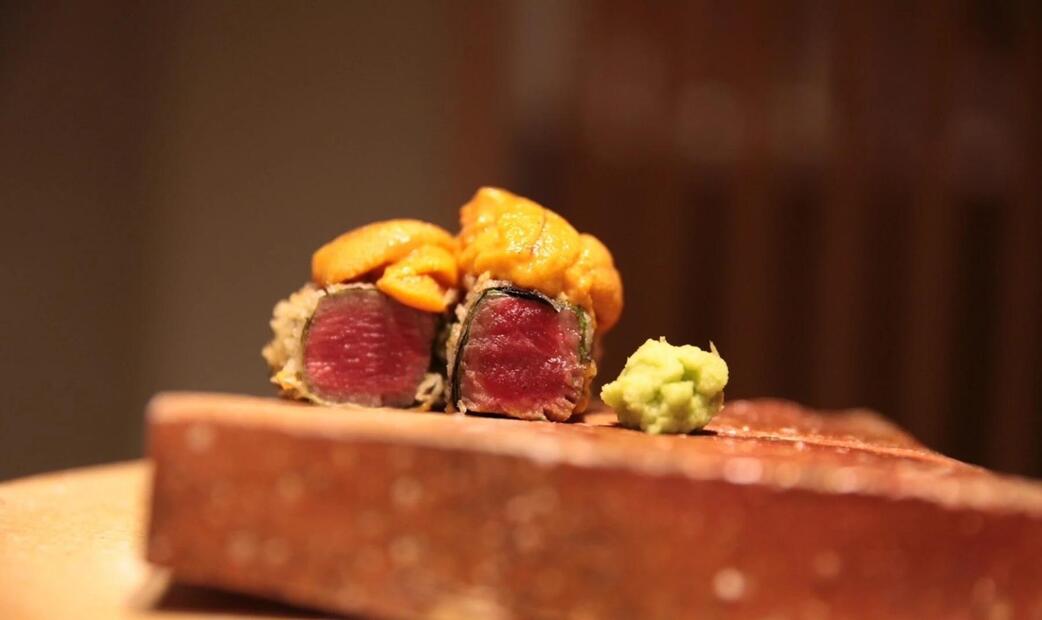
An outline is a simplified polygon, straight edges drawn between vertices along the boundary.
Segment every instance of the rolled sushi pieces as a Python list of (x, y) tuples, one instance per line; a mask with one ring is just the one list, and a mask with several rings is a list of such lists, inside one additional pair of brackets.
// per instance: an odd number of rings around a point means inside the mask
[(518, 288), (507, 282), (488, 280), (471, 291), (466, 302), (460, 308), (460, 320), (454, 327), (448, 343), (448, 356), (451, 367), (451, 402), (462, 412), (502, 414), (522, 419), (568, 420), (574, 411), (583, 409), (589, 397), (589, 384), (597, 370), (592, 358), (593, 334), (592, 323), (586, 311), (568, 302), (554, 300), (534, 290)]
[(271, 370), (271, 379), (284, 396), (327, 405), (344, 405), (431, 408), (441, 403), (444, 383), (443, 354), (436, 344), (448, 310), (457, 296), (456, 240), (446, 231), (427, 223), (411, 220), (391, 220), (358, 228), (321, 247), (312, 258), (312, 282), (276, 305), (271, 323), (273, 337), (262, 353)]
[(518, 418), (565, 421), (586, 408), (596, 370), (595, 356), (600, 337), (617, 323), (622, 307), (622, 282), (608, 250), (593, 236), (579, 233), (563, 217), (529, 200), (500, 189), (482, 188), (461, 210), (461, 223), (459, 263), (467, 300), (456, 310), (457, 321), (447, 342), (450, 395), (449, 407), (465, 412), (498, 413)]
[(312, 263), (312, 282), (277, 305), (271, 323), (275, 337), (262, 352), (283, 395), (323, 404), (431, 408), (444, 404), (447, 410), (477, 414), (499, 414), (521, 419), (565, 421), (588, 406), (600, 339), (618, 320), (622, 307), (622, 283), (609, 252), (595, 237), (579, 233), (558, 214), (504, 190), (483, 187), (461, 210), (461, 233), (455, 238), (436, 226), (412, 220), (383, 221), (346, 233), (315, 253)]

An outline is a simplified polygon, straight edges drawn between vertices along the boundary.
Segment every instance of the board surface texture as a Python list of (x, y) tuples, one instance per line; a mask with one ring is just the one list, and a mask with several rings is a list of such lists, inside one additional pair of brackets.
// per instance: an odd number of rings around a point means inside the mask
[(652, 436), (615, 427), (612, 413), (595, 407), (583, 422), (562, 424), (389, 410), (323, 408), (276, 400), (226, 395), (173, 393), (156, 396), (149, 408), (149, 447), (155, 471), (146, 557), (187, 582), (220, 587), (330, 611), (388, 618), (1042, 618), (1042, 488), (1037, 483), (1001, 476), (934, 453), (868, 410), (818, 414), (783, 401), (741, 401), (729, 404), (704, 432), (686, 436)]

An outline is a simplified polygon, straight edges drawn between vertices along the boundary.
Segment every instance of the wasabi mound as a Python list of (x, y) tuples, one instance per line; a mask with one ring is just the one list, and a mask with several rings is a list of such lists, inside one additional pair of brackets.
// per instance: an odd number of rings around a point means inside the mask
[(685, 434), (703, 427), (723, 408), (724, 390), (728, 380), (728, 367), (712, 345), (708, 352), (692, 345), (672, 346), (662, 337), (658, 341), (649, 339), (629, 357), (622, 372), (616, 380), (603, 386), (601, 393), (602, 400), (614, 409), (622, 426), (655, 434)]

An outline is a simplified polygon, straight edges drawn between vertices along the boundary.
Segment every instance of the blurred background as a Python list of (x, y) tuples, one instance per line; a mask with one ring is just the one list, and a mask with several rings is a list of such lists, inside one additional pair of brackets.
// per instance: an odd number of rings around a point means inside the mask
[(340, 232), (375, 219), (410, 215), (455, 228), (457, 208), (482, 184), (503, 185), (552, 207), (611, 247), (627, 286), (627, 310), (608, 340), (604, 375), (617, 374), (627, 354), (648, 336), (719, 347), (733, 370), (727, 397), (781, 396), (824, 408), (867, 406), (884, 412), (933, 448), (1004, 471), (1042, 476), (1042, 4), (1035, 1), (882, 1), (504, 2), (13, 2), (0, 3), (0, 206), (2, 213), (0, 408), (0, 478), (140, 455), (143, 406), (156, 390), (193, 389), (271, 394), (260, 352), (272, 305), (308, 278), (310, 252)]

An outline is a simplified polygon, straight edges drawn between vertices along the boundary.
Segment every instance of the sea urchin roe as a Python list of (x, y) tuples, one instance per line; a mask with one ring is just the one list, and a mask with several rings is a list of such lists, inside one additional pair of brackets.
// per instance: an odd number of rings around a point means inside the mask
[(315, 252), (312, 258), (312, 280), (320, 286), (352, 282), (378, 274), (376, 285), (378, 289), (404, 305), (424, 311), (437, 313), (445, 310), (458, 283), (458, 271), (456, 262), (457, 242), (448, 232), (432, 224), (416, 220), (396, 219), (371, 224), (353, 230), (338, 237)]
[(603, 333), (612, 327), (618, 319), (622, 306), (622, 283), (609, 251), (593, 236), (580, 233), (559, 215), (527, 199), (500, 189), (486, 187), (479, 190), (461, 210), (460, 269), (477, 277), (484, 274), (554, 297), (562, 295), (570, 302), (586, 309), (594, 315), (598, 331)]
[(580, 234), (581, 249), (577, 260), (565, 273), (565, 293), (574, 303), (595, 313), (598, 331), (605, 332), (616, 324), (621, 314), (623, 303), (621, 278), (614, 266), (611, 254), (607, 249), (596, 237), (586, 234)]
[(382, 275), (376, 282), (377, 289), (405, 305), (424, 311), (436, 313), (444, 312), (446, 308), (448, 290), (454, 288), (458, 281), (458, 272), (455, 254), (444, 248), (434, 245), (424, 245), (417, 248), (398, 261), (387, 266)]
[(649, 339), (629, 357), (622, 372), (616, 380), (603, 386), (601, 392), (601, 399), (614, 409), (622, 426), (642, 430), (653, 434), (668, 433), (687, 433), (705, 426), (723, 407), (724, 395), (723, 391), (728, 381), (728, 367), (713, 346), (709, 352), (691, 345), (672, 346), (661, 337), (658, 341)]

